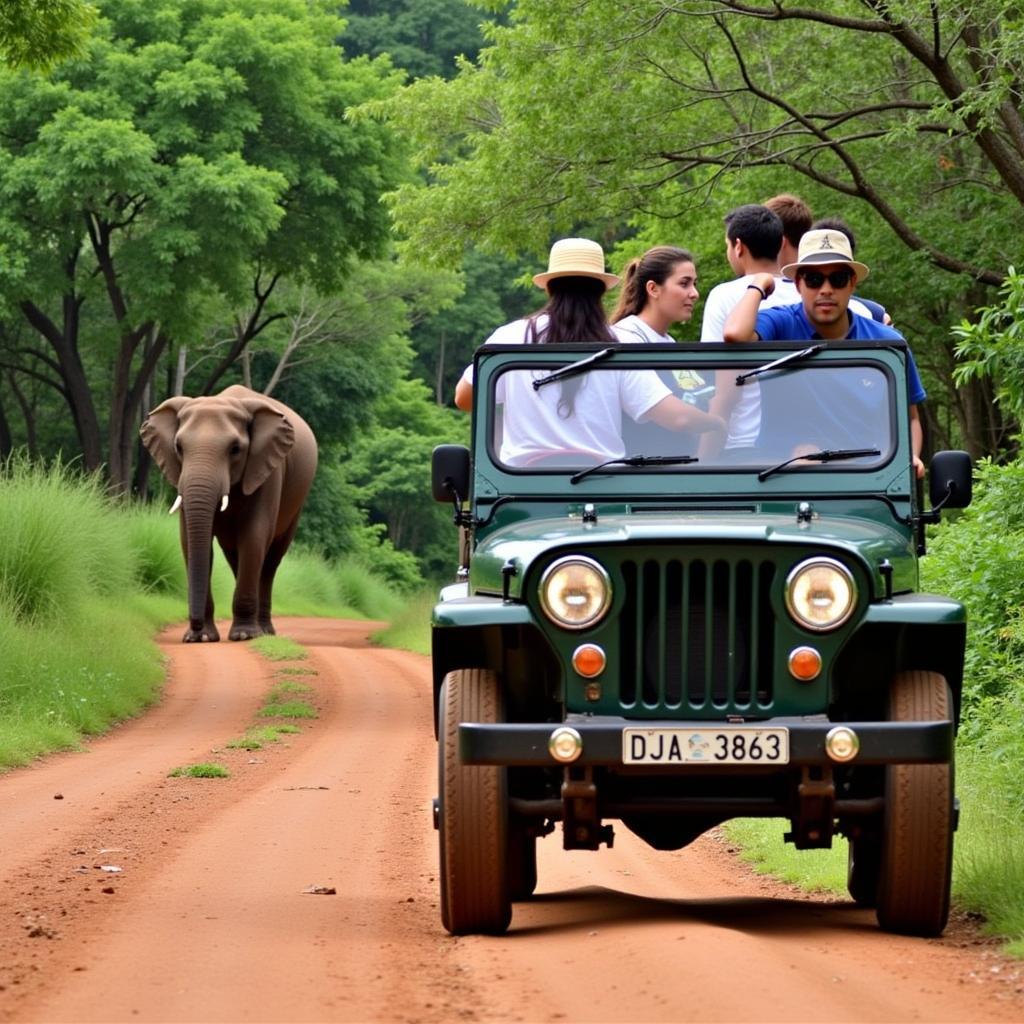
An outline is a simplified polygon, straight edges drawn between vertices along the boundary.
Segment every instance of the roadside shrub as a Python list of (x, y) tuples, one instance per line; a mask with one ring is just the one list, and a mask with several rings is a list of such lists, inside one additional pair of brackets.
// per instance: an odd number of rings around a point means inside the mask
[(134, 555), (97, 479), (78, 476), (69, 467), (58, 464), (48, 468), (30, 465), (26, 460), (12, 459), (0, 470), (0, 589), (6, 609), (24, 623), (50, 622), (73, 614), (78, 605), (92, 596), (118, 593), (130, 588), (134, 573)]
[(123, 514), (123, 524), (128, 543), (134, 554), (134, 571), (136, 581), (144, 592), (185, 595), (186, 591), (186, 577), (183, 554), (180, 543), (178, 519), (152, 506), (136, 506)]
[(921, 562), (923, 588), (951, 595), (964, 603), (968, 616), (969, 640), (966, 658), (964, 695), (967, 729), (972, 729), (971, 710), (985, 699), (1006, 694), (1019, 677), (1024, 657), (1024, 576), (1019, 569), (1024, 562), (1024, 462), (999, 467), (986, 460), (978, 463), (973, 504), (954, 520), (945, 521), (933, 531), (929, 541), (929, 556)]
[(335, 569), (345, 603), (357, 609), (369, 618), (390, 620), (404, 604), (403, 598), (396, 594), (386, 581), (367, 569), (366, 564), (357, 559), (349, 559), (337, 565)]

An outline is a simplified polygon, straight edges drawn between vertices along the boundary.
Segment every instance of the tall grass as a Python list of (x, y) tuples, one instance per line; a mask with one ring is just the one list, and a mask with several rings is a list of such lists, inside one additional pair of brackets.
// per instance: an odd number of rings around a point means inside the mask
[(116, 518), (95, 479), (81, 479), (67, 467), (58, 465), (47, 471), (35, 469), (23, 460), (11, 460), (3, 469), (0, 503), (0, 597), (6, 612), (23, 625), (42, 625), (77, 609), (81, 602), (94, 595), (111, 595), (130, 588), (134, 575), (134, 552), (124, 544)]
[(45, 470), (15, 459), (0, 469), (0, 767), (18, 764), (47, 751), (75, 747), (83, 734), (99, 732), (116, 720), (132, 714), (155, 697), (162, 673), (158, 652), (149, 639), (159, 619), (136, 599), (136, 550), (126, 542), (122, 523), (95, 480), (81, 477), (64, 465)]
[(429, 624), (432, 609), (437, 602), (437, 594), (434, 589), (420, 591), (408, 598), (399, 610), (391, 616), (389, 626), (375, 634), (373, 638), (374, 642), (385, 646), (403, 649), (426, 655), (430, 653), (430, 637)]

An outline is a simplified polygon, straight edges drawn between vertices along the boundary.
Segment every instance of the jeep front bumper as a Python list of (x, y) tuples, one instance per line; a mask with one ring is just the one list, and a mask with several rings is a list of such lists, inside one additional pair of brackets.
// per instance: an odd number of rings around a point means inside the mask
[(568, 726), (578, 734), (582, 744), (573, 765), (631, 767), (623, 758), (623, 732), (638, 729), (708, 732), (718, 727), (732, 732), (783, 728), (788, 731), (788, 758), (783, 764), (756, 763), (717, 765), (712, 761), (664, 764), (656, 767), (668, 772), (705, 771), (718, 767), (741, 771), (746, 768), (784, 768), (790, 766), (835, 766), (839, 761), (826, 750), (827, 735), (839, 725), (853, 731), (860, 747), (854, 756), (842, 759), (842, 763), (865, 765), (948, 763), (953, 759), (954, 729), (953, 721), (887, 722), (834, 722), (821, 718), (779, 718), (740, 722), (696, 720), (644, 720), (576, 715), (568, 715), (563, 723), (459, 724), (459, 754), (463, 764), (550, 767), (558, 767), (562, 764), (548, 749), (554, 732)]

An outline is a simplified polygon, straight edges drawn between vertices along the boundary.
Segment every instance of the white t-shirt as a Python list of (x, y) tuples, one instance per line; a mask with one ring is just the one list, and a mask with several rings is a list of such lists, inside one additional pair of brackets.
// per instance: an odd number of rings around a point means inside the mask
[[(705, 305), (701, 337), (702, 342), (722, 342), (725, 320), (744, 295), (756, 275), (749, 274), (717, 285), (708, 294)], [(728, 433), (724, 446), (726, 450), (752, 446), (756, 441), (760, 428), (760, 389), (757, 381), (749, 381), (744, 387), (730, 415)], [(776, 274), (774, 291), (758, 305), (760, 309), (801, 303), (802, 299), (794, 281)], [(870, 316), (870, 312), (857, 300), (851, 298), (849, 308), (854, 312)]]
[[(500, 459), (509, 465), (524, 466), (538, 458), (555, 453), (582, 453), (581, 463), (622, 457), (626, 452), (622, 437), (622, 411), (638, 422), (645, 421), (647, 412), (671, 393), (654, 371), (617, 371), (597, 369), (534, 390), (532, 380), (548, 375), (550, 369), (533, 369), (504, 372), (497, 382), (496, 401), (504, 405), (502, 438), (500, 448)], [(499, 327), (484, 344), (526, 344), (528, 320), (523, 319)], [(568, 416), (558, 409), (565, 385), (574, 385), (573, 412)], [(471, 364), (462, 376), (472, 384), (473, 369)], [(543, 332), (547, 318), (538, 318), (538, 331)]]
[(631, 314), (611, 326), (619, 341), (625, 343), (642, 343), (646, 344), (661, 343), (675, 344), (675, 339), (667, 334), (661, 334), (635, 314)]

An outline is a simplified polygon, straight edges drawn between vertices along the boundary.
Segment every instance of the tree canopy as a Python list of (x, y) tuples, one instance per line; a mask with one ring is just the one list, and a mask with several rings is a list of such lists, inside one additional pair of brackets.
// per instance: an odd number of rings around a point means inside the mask
[(455, 61), (459, 56), (475, 57), (484, 40), (478, 24), (482, 20), (480, 14), (462, 0), (351, 0), (344, 11), (346, 25), (340, 41), (347, 55), (388, 55), (396, 66), (406, 70), (412, 78), (431, 76), (450, 77), (455, 71)]
[(941, 269), (998, 285), (1018, 245), (1014, 229), (1024, 206), (1024, 16), (1018, 0), (933, 0), (840, 0), (823, 6), (792, 0), (653, 0), (625, 5), (609, 1), (521, 0), (510, 9), (509, 25), (488, 27), (488, 46), (453, 82), (418, 82), (386, 105), (432, 175), (428, 186), (404, 184), (394, 202), (398, 223), (418, 248), (428, 236), (451, 258), (469, 237), (514, 250), (538, 246), (581, 223), (616, 223), (646, 217), (672, 221), (702, 206), (729, 174), (773, 167), (871, 209), (907, 247)]
[(84, 0), (0, 0), (0, 61), (16, 67), (45, 68), (64, 59), (81, 53), (96, 18), (96, 9)]
[[(378, 198), (401, 173), (391, 132), (377, 123), (346, 121), (347, 106), (386, 95), (395, 80), (369, 60), (341, 61), (334, 43), (340, 24), (324, 5), (295, 0), (150, 0), (103, 0), (101, 18), (83, 56), (63, 63), (48, 77), (0, 69), (0, 238), (0, 303), (32, 325), (40, 342), (6, 354), (6, 364), (55, 386), (70, 406), (86, 468), (95, 469), (106, 459), (114, 485), (127, 486), (140, 404), (163, 353), (197, 334), (211, 301), (252, 302), (252, 319), (240, 324), (235, 345), (206, 380), (209, 391), (260, 328), (266, 302), (282, 275), (331, 289), (343, 281), (353, 256), (381, 253), (390, 227)], [(100, 417), (109, 409), (105, 446)]]

